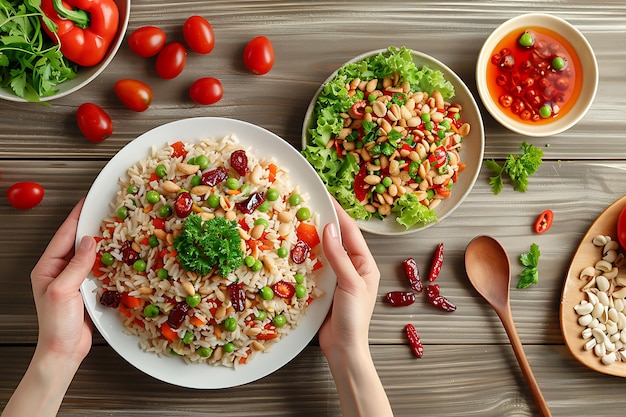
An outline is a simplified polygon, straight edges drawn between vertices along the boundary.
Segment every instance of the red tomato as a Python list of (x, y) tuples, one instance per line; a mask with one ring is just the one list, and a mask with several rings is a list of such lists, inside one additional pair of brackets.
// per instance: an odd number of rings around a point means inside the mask
[(151, 88), (146, 84), (140, 81), (132, 79), (123, 79), (118, 81), (117, 81), (114, 87), (114, 91), (122, 103), (128, 108), (137, 112), (142, 112), (148, 109), (153, 99), (153, 93)]
[(187, 52), (185, 46), (179, 42), (172, 42), (165, 45), (163, 49), (158, 53), (156, 61), (156, 71), (159, 76), (164, 79), (172, 79), (178, 76), (183, 71), (186, 61)]
[(206, 105), (215, 103), (221, 99), (223, 95), (223, 90), (221, 82), (215, 78), (207, 77), (196, 80), (190, 87), (189, 94), (191, 99), (198, 104)]
[(265, 74), (270, 71), (274, 63), (274, 52), (273, 47), (269, 39), (264, 36), (257, 36), (250, 41), (245, 47), (243, 57), (245, 66), (252, 72), (258, 75)]
[(38, 205), (43, 200), (44, 194), (44, 189), (40, 184), (33, 182), (19, 182), (12, 185), (7, 191), (7, 198), (9, 203), (15, 208), (21, 210), (25, 210), (30, 209)]
[(92, 103), (83, 103), (77, 108), (76, 117), (78, 126), (83, 135), (89, 140), (93, 142), (100, 142), (111, 136), (113, 130), (113, 126), (111, 118), (104, 109), (97, 105)]
[(183, 26), (183, 34), (185, 41), (191, 50), (200, 54), (208, 54), (213, 50), (215, 41), (213, 29), (209, 22), (202, 16), (190, 16), (185, 22)]
[(553, 221), (554, 214), (553, 214), (552, 210), (544, 210), (538, 217), (534, 225), (534, 231), (539, 234), (546, 232), (551, 226)]
[(132, 32), (128, 39), (128, 43), (131, 50), (136, 54), (142, 57), (152, 57), (161, 51), (166, 42), (166, 35), (164, 31), (157, 27), (153, 26), (145, 26), (139, 28)]

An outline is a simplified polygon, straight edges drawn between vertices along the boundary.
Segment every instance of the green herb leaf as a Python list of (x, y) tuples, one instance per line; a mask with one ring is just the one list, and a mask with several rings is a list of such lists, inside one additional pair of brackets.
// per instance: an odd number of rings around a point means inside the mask
[(521, 146), (523, 154), (510, 154), (507, 158), (502, 166), (493, 160), (489, 160), (485, 161), (485, 165), (497, 174), (490, 178), (489, 184), (492, 188), (495, 195), (499, 194), (503, 187), (503, 176), (508, 175), (514, 190), (520, 192), (526, 192), (528, 185), (528, 178), (535, 173), (542, 163), (543, 154), (542, 150), (524, 141)]
[(527, 287), (538, 282), (538, 265), (540, 253), (539, 248), (537, 244), (533, 243), (530, 247), (530, 252), (521, 254), (519, 259), (524, 268), (520, 274), (520, 278), (517, 285), (517, 288), (522, 289)]
[(185, 219), (181, 234), (174, 240), (174, 247), (178, 253), (177, 257), (180, 264), (185, 270), (195, 272), (201, 275), (206, 275), (215, 267), (218, 274), (225, 277), (239, 267), (243, 262), (243, 252), (241, 248), (241, 239), (236, 221), (230, 221), (222, 217), (217, 217), (204, 221), (196, 214), (192, 214)]

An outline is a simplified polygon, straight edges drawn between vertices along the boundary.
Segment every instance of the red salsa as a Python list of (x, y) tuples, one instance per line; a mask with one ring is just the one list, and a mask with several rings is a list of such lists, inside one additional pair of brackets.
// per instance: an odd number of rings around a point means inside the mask
[(564, 38), (552, 31), (542, 28), (531, 27), (509, 33), (497, 45), (491, 55), (487, 71), (487, 83), (491, 96), (501, 109), (517, 118), (522, 123), (545, 123), (564, 115), (572, 108), (580, 94), (582, 82), (582, 73), (580, 61), (573, 48)]

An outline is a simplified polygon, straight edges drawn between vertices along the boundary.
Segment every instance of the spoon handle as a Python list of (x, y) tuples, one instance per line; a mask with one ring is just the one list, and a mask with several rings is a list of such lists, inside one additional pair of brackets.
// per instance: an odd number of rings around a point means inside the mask
[(507, 314), (503, 314), (499, 313), (500, 318), (507, 334), (524, 377), (528, 385), (535, 402), (540, 412), (541, 416), (546, 417), (550, 417), (551, 413), (543, 396), (528, 361), (518, 334), (509, 308)]

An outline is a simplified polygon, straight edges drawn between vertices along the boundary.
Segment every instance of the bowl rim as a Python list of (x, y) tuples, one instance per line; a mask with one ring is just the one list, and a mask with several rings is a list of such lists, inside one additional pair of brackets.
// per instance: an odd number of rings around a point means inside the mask
[[(449, 216), (462, 204), (473, 188), (479, 176), (481, 170), (486, 138), (483, 117), (477, 99), (465, 82), (459, 75), (443, 62), (432, 56), (414, 49), (406, 47), (412, 54), (414, 62), (426, 61), (436, 66), (446, 74), (446, 79), (455, 85), (455, 90), (459, 87), (464, 91), (476, 112), (475, 123), (472, 124), (471, 135), (478, 133), (479, 146), (477, 158), (479, 162), (476, 170), (467, 181), (465, 189), (459, 191), (457, 195), (458, 201), (453, 204), (447, 212), (442, 215), (438, 215), (438, 221), (419, 227), (414, 226), (405, 230), (398, 224), (393, 224), (398, 228), (394, 230), (383, 230), (371, 226), (371, 222), (384, 222), (376, 219), (356, 221), (361, 231), (380, 236), (406, 236), (436, 226)], [(305, 113), (301, 134), (301, 146), (303, 150), (307, 146), (309, 137), (308, 130), (312, 121), (312, 116), (317, 99), (326, 84), (335, 77), (341, 68), (347, 64), (360, 61), (368, 57), (388, 51), (389, 47), (366, 52), (354, 57), (343, 63), (328, 76), (320, 85), (312, 97)], [(459, 92), (455, 91), (455, 98)], [(391, 218), (384, 221), (390, 222)]]
[[(107, 53), (103, 60), (98, 64), (92, 67), (79, 67), (79, 71), (92, 72), (86, 79), (72, 86), (65, 90), (61, 91), (49, 96), (39, 98), (39, 102), (45, 102), (61, 98), (73, 93), (86, 86), (97, 77), (105, 70), (116, 55), (124, 40), (129, 23), (131, 10), (131, 0), (120, 0), (116, 2), (120, 11), (119, 17), (120, 23), (115, 39), (111, 44)], [(14, 94), (9, 90), (0, 88), (0, 98), (8, 101), (19, 102), (27, 102), (29, 101)], [(72, 83), (76, 78), (72, 80), (68, 80), (58, 85), (57, 88), (63, 84), (68, 83)], [(121, 4), (124, 8), (122, 9)]]
[[(599, 76), (597, 60), (592, 47), (580, 30), (564, 19), (550, 13), (526, 13), (506, 20), (494, 29), (484, 42), (477, 58), (475, 76), (478, 93), (485, 108), (496, 121), (509, 130), (526, 136), (543, 137), (554, 135), (566, 131), (583, 118), (591, 106), (597, 93)], [(579, 99), (571, 110), (564, 117), (556, 119), (554, 123), (541, 124), (535, 126), (517, 121), (513, 119), (502, 111), (493, 100), (486, 84), (485, 76), (487, 64), (494, 47), (501, 38), (512, 31), (531, 26), (529, 27), (543, 27), (558, 33), (563, 36), (569, 34), (574, 35), (569, 37), (565, 36), (571, 46), (577, 53), (585, 74), (580, 95), (584, 100)]]

